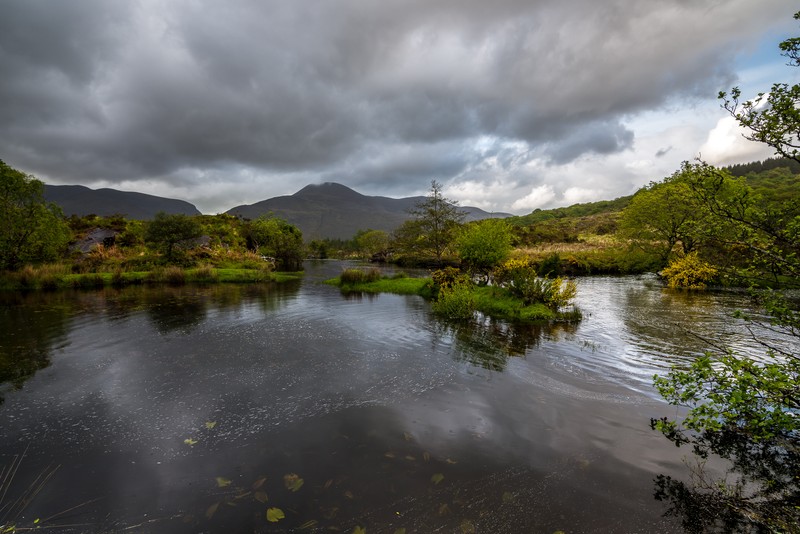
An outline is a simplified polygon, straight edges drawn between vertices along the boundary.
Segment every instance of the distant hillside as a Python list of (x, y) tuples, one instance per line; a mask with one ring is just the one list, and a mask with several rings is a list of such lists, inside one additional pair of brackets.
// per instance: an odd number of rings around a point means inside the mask
[(185, 201), (161, 197), (135, 192), (128, 192), (105, 188), (94, 190), (80, 185), (49, 185), (45, 184), (44, 199), (60, 206), (66, 216), (76, 215), (81, 216), (92, 214), (103, 216), (119, 214), (131, 219), (147, 220), (153, 218), (155, 214), (162, 211), (171, 214), (199, 215), (200, 211), (192, 204)]
[[(270, 214), (283, 218), (300, 228), (306, 240), (323, 238), (340, 239), (349, 239), (359, 230), (372, 229), (390, 232), (396, 229), (406, 220), (410, 218), (408, 211), (426, 197), (410, 197), (398, 199), (378, 196), (369, 196), (361, 194), (343, 185), (335, 183), (324, 183), (317, 185), (309, 185), (292, 195), (276, 197), (249, 205), (243, 205), (232, 208), (226, 213), (251, 219)], [(467, 212), (467, 220), (476, 220), (495, 217), (503, 218), (510, 215), (503, 213), (489, 213), (475, 207), (461, 207), (462, 211)]]
[(587, 217), (601, 214), (621, 212), (627, 206), (633, 196), (620, 197), (614, 200), (605, 200), (593, 202), (576, 204), (566, 207), (543, 210), (537, 209), (528, 215), (512, 217), (508, 219), (511, 224), (515, 226), (526, 226), (556, 219)]

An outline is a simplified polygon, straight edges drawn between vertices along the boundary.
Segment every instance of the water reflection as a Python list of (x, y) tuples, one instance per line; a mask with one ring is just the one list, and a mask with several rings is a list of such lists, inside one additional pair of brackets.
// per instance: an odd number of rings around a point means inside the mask
[(453, 355), (460, 360), (485, 369), (495, 371), (504, 371), (509, 357), (523, 357), (532, 349), (538, 347), (543, 340), (558, 341), (562, 334), (575, 334), (577, 326), (573, 324), (521, 323), (513, 323), (483, 316), (471, 321), (451, 321), (442, 318), (434, 317), (436, 332), (441, 336), (452, 337), (456, 350)]
[(70, 314), (70, 299), (64, 295), (46, 293), (26, 294), (11, 294), (5, 293), (0, 296), (0, 340), (0, 405), (4, 402), (3, 385), (8, 384), (14, 389), (20, 389), (25, 381), (31, 378), (36, 372), (49, 366), (51, 362), (51, 351), (63, 341), (67, 333)]

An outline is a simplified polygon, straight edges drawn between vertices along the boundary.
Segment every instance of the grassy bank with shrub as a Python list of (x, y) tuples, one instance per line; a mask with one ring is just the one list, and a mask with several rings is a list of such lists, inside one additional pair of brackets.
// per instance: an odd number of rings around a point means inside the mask
[(342, 292), (385, 293), (420, 296), (431, 301), (433, 312), (448, 319), (465, 320), (472, 318), (476, 312), (498, 319), (525, 322), (552, 321), (574, 322), (581, 319), (581, 312), (569, 304), (574, 294), (574, 287), (558, 279), (552, 280), (536, 278), (545, 289), (536, 298), (526, 298), (501, 285), (481, 286), (472, 283), (466, 275), (457, 269), (449, 268), (434, 272), (431, 278), (410, 278), (401, 273), (386, 277), (382, 276), (379, 269), (347, 269), (338, 277), (325, 282), (338, 287)]

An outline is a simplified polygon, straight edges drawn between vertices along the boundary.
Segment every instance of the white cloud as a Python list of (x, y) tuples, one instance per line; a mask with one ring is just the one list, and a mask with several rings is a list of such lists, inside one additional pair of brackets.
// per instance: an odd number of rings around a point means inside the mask
[(733, 117), (724, 117), (718, 121), (716, 125), (708, 134), (706, 141), (699, 149), (699, 156), (705, 161), (713, 165), (722, 166), (765, 159), (774, 155), (774, 150), (767, 145), (749, 140), (742, 136), (748, 131), (741, 127)]
[(536, 187), (533, 187), (528, 195), (517, 200), (511, 205), (512, 210), (516, 211), (525, 210), (531, 210), (529, 211), (547, 206), (550, 202), (556, 198), (556, 194), (553, 188), (550, 184), (543, 184)]

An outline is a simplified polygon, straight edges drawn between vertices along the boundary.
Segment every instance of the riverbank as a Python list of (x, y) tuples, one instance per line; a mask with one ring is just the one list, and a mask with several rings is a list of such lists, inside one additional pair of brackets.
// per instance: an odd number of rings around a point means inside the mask
[(281, 282), (302, 278), (302, 272), (276, 272), (269, 269), (237, 268), (217, 268), (208, 266), (186, 269), (176, 266), (159, 267), (148, 271), (128, 271), (77, 273), (72, 273), (66, 265), (45, 265), (37, 267), (26, 267), (16, 272), (4, 273), (0, 275), (0, 291), (58, 290), (67, 289), (86, 289), (113, 286), (120, 287), (147, 284), (155, 285), (160, 284), (173, 285), (196, 284)]

